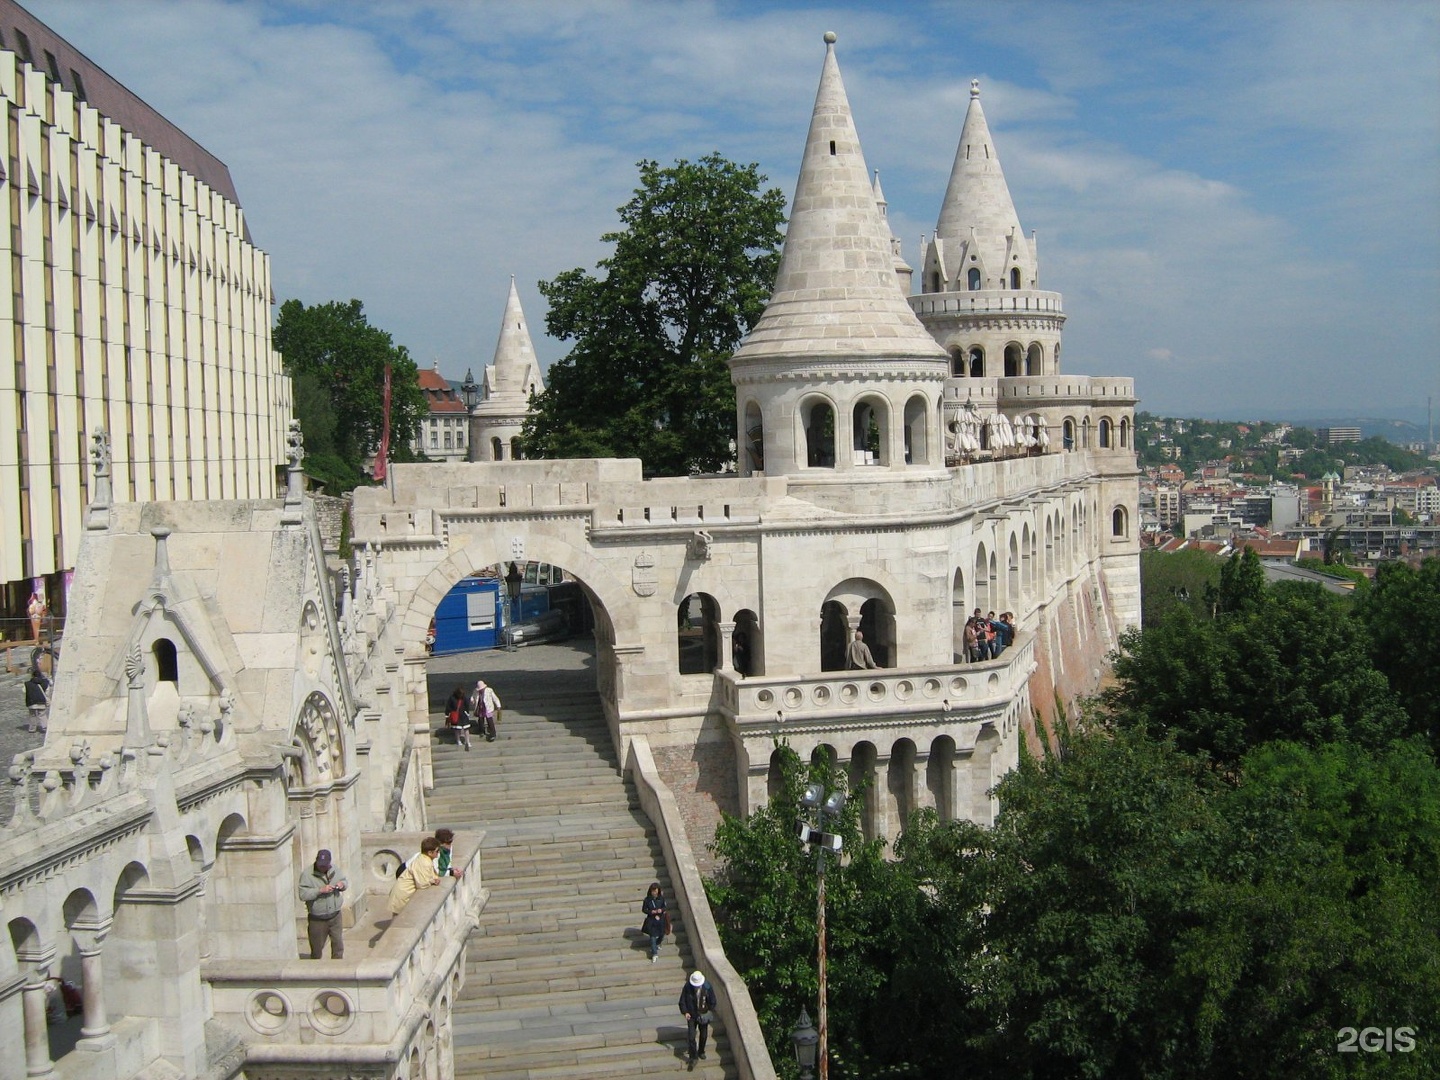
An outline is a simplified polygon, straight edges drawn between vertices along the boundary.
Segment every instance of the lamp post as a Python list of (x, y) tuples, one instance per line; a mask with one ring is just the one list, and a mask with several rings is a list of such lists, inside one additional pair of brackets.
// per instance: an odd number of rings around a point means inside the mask
[(817, 1053), (818, 1034), (811, 1022), (806, 1010), (802, 1006), (802, 1012), (791, 1037), (797, 1062), (800, 1069), (800, 1080), (813, 1080)]
[(477, 460), (474, 451), (474, 441), (471, 420), (471, 415), (475, 406), (480, 388), (474, 381), (472, 369), (467, 368), (464, 379), (460, 387), (466, 410), (465, 438), (467, 443), (465, 456), (465, 460), (470, 461)]
[[(846, 802), (844, 791), (827, 792), (820, 783), (809, 784), (800, 800), (802, 808), (815, 814), (818, 828), (802, 821), (800, 832), (801, 843), (809, 843), (816, 853), (817, 864), (817, 912), (818, 1034), (817, 1041), (819, 1080), (828, 1080), (827, 978), (825, 865), (827, 850), (839, 854), (843, 846), (840, 834), (825, 832), (826, 819), (838, 820)], [(800, 1050), (797, 1038), (797, 1055)]]

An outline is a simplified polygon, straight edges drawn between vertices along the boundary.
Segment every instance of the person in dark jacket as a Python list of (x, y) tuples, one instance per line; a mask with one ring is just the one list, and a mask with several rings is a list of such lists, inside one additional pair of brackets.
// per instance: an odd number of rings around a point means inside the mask
[(679, 1010), (687, 1018), (688, 1060), (693, 1063), (698, 1058), (706, 1058), (705, 1048), (716, 1005), (716, 997), (713, 989), (700, 970), (696, 970), (689, 977), (679, 997)]
[(445, 706), (446, 721), (452, 732), (457, 743), (463, 744), (466, 750), (470, 750), (470, 719), (468, 711), (469, 698), (463, 686), (457, 686), (448, 699)]
[(642, 930), (650, 938), (650, 958), (652, 963), (656, 963), (662, 941), (668, 930), (668, 916), (666, 903), (659, 882), (652, 882), (642, 903), (642, 912), (644, 916)]
[(50, 682), (37, 666), (32, 670), (29, 678), (25, 685), (25, 701), (29, 714), (26, 731), (32, 733), (45, 733), (48, 716)]

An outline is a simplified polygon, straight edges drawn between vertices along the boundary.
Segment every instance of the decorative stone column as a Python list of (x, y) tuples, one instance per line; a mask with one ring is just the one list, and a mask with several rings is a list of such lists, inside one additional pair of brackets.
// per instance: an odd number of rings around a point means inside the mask
[(49, 1044), (46, 995), (49, 969), (56, 956), (56, 948), (52, 945), (17, 949), (17, 959), (25, 969), (25, 979), (22, 994), (24, 1029), (26, 1076), (30, 1078), (46, 1078), (55, 1076), (49, 1053)]
[(717, 623), (720, 635), (720, 671), (730, 673), (736, 670), (733, 665), (733, 636), (737, 625), (734, 621)]
[(104, 1002), (104, 983), (102, 963), (102, 949), (105, 938), (113, 924), (113, 918), (106, 918), (90, 924), (72, 927), (72, 936), (81, 957), (83, 1006), (81, 1034), (77, 1049), (95, 1051), (106, 1049), (117, 1041), (110, 1030)]

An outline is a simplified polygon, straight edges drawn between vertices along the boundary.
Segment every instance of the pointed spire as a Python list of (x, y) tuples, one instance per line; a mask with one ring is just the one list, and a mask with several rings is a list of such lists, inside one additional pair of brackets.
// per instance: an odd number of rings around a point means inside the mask
[(958, 245), (972, 240), (979, 250), (973, 252), (993, 275), (1006, 270), (1006, 254), (1024, 253), (1016, 243), (1023, 234), (980, 101), (979, 80), (972, 80), (969, 106), (936, 229), (936, 238), (946, 244)]
[(897, 280), (889, 226), (880, 214), (834, 52), (835, 35), (827, 32), (825, 58), (792, 207), (779, 273), (767, 308), (733, 358), (732, 364), (783, 356), (854, 357), (858, 364), (877, 358), (945, 359), (945, 354), (916, 319)]
[(521, 305), (514, 277), (512, 274), (506, 304), (492, 363), (486, 370), (486, 397), (499, 393), (515, 393), (527, 397), (531, 385), (539, 383), (539, 370), (532, 341)]

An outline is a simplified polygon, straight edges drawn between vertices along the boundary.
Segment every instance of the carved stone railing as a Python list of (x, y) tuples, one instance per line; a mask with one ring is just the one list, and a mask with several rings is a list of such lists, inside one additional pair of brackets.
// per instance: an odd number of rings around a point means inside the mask
[(894, 717), (907, 720), (918, 714), (947, 714), (961, 720), (966, 712), (988, 711), (1012, 699), (1034, 670), (1034, 634), (1025, 632), (996, 660), (970, 664), (823, 672), (797, 675), (741, 677), (732, 672), (716, 672), (721, 710), (731, 718), (742, 735), (751, 727), (770, 732), (777, 726), (870, 724), (878, 717)]
[[(400, 860), (412, 857), (424, 835), (417, 833), (372, 834), (363, 838), (364, 868), (351, 876), (351, 888), (363, 885), (367, 893), (366, 915), (345, 931), (345, 959), (215, 960), (202, 965), (202, 976), (211, 986), (214, 1016), (247, 1036), (249, 1064), (313, 1069), (314, 1075), (345, 1075), (346, 1069), (387, 1074), (415, 1048), (427, 1062), (434, 1056), (434, 1075), (454, 1075), (448, 1014), (463, 982), (466, 941), (488, 896), (481, 879), (479, 849), (484, 833), (457, 833), (456, 862), (464, 877), (443, 879), (437, 887), (417, 891), (399, 916), (390, 917), (385, 901)], [(439, 1035), (427, 1044), (422, 1028), (427, 1020), (434, 1023)]]

